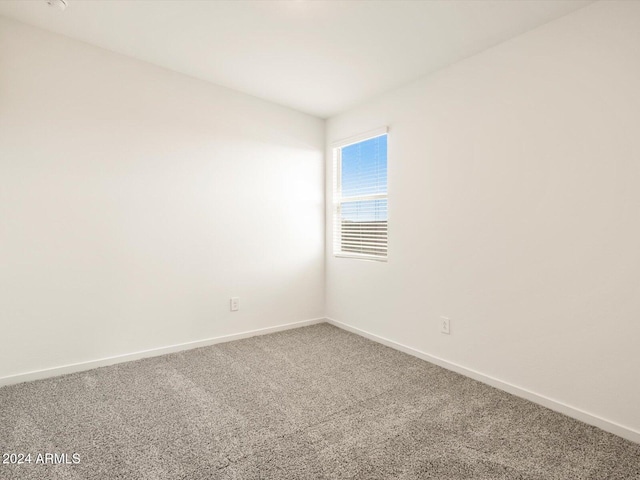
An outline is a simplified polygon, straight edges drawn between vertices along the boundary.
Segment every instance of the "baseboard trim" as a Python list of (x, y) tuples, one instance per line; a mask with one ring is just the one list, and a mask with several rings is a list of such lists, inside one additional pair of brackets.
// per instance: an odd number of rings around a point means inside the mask
[(0, 387), (20, 383), (58, 376), (131, 361), (202, 347), (253, 337), (306, 326), (326, 322), (325, 317), (306, 320), (227, 335), (155, 348), (136, 352), (60, 366), (13, 375), (0, 378)]
[(636, 443), (640, 443), (640, 431), (633, 429), (548, 397), (480, 372), (446, 360), (366, 331), (328, 317), (326, 321), (334, 326), (403, 352), (473, 379), (558, 412)]

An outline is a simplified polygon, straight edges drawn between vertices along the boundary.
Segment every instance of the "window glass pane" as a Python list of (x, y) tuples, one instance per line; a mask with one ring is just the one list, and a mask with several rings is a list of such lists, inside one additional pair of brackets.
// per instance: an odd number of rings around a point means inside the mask
[(382, 194), (387, 193), (387, 134), (341, 148), (341, 185), (343, 197), (361, 195)]
[(387, 222), (387, 199), (376, 199), (374, 200), (352, 201), (342, 202), (340, 212), (342, 221), (357, 223), (360, 222)]
[(339, 247), (341, 252), (354, 253), (386, 257), (387, 253), (387, 199), (382, 199), (361, 201), (343, 202), (340, 208), (340, 243)]
[(337, 177), (334, 187), (337, 200), (334, 219), (334, 251), (338, 255), (386, 260), (388, 239), (387, 230), (388, 211), (387, 202), (387, 133), (353, 144), (341, 147), (338, 166)]

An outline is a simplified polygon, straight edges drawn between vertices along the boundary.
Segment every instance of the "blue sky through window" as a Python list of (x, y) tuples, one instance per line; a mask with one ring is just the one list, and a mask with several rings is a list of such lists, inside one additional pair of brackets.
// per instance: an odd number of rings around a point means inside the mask
[(387, 192), (387, 135), (383, 135), (368, 140), (347, 146), (342, 148), (342, 178), (342, 197), (360, 195), (367, 195)]
[(345, 197), (361, 196), (387, 193), (387, 135), (382, 135), (368, 140), (344, 147), (341, 152), (341, 182), (343, 203), (341, 209), (342, 219), (352, 222), (387, 221), (387, 199), (375, 199), (347, 202)]

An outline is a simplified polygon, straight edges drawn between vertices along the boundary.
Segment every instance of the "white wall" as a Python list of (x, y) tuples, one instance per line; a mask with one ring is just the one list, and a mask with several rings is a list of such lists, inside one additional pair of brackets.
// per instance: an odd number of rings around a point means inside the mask
[[(0, 18), (0, 377), (320, 317), (324, 314), (323, 173), (324, 121), (59, 36)], [(229, 313), (229, 297), (241, 297), (241, 311)]]
[[(640, 54), (640, 2), (599, 2), (329, 120), (327, 127), (327, 143), (385, 125), (389, 125), (389, 263), (334, 258), (327, 241), (327, 314), (335, 320), (490, 376), (640, 432)], [(451, 336), (439, 334), (439, 316), (451, 317)], [(327, 218), (327, 240), (331, 237), (332, 222)]]

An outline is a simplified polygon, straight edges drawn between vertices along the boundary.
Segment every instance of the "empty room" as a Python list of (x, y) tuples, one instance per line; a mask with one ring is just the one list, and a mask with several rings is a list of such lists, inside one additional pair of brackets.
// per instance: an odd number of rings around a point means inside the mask
[(249, 480), (253, 479), (640, 480), (640, 0), (0, 0), (0, 480)]

